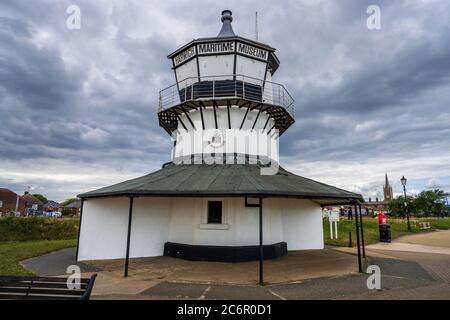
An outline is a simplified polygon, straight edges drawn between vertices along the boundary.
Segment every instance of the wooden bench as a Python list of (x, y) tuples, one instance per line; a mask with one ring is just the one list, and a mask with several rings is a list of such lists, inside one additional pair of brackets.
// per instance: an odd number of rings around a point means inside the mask
[(430, 223), (431, 222), (419, 222), (420, 229), (429, 229), (431, 228)]
[(97, 274), (93, 274), (90, 278), (84, 278), (80, 279), (80, 289), (69, 289), (67, 285), (67, 278), (47, 277), (4, 276), (0, 276), (0, 300), (4, 299), (13, 300), (19, 300), (23, 299), (30, 300), (89, 300)]

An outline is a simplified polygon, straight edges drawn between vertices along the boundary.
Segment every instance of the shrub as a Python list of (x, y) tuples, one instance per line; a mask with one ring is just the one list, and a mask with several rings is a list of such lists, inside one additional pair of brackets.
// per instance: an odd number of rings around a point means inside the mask
[(42, 240), (54, 240), (73, 239), (77, 237), (78, 229), (79, 219), (61, 219), (37, 217), (6, 217), (4, 218), (0, 218), (0, 242), (9, 241), (19, 241)]
[(63, 208), (61, 211), (61, 214), (64, 216), (68, 216), (73, 214), (72, 210), (67, 208)]

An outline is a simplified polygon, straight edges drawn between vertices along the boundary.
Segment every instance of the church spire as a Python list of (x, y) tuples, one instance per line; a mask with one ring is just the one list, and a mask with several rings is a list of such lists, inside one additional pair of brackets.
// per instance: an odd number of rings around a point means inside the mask
[(384, 194), (384, 201), (388, 201), (393, 200), (393, 190), (389, 183), (388, 176), (386, 172), (385, 177), (385, 184), (383, 188)]

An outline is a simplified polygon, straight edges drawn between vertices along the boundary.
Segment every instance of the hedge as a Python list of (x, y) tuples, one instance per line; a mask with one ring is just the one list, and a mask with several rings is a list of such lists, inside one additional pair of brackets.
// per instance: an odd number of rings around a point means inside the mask
[(73, 239), (77, 237), (78, 229), (79, 219), (75, 218), (66, 218), (62, 219), (37, 217), (5, 217), (0, 219), (0, 242), (13, 241), (47, 240), (58, 240)]

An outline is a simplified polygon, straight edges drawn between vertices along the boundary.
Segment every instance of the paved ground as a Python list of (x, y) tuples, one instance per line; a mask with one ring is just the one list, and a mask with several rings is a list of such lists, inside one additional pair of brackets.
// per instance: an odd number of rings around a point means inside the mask
[[(351, 296), (345, 297), (351, 299), (365, 299), (369, 298), (378, 299), (443, 299), (450, 300), (450, 231), (435, 231), (437, 232), (411, 235), (399, 238), (390, 244), (378, 244), (367, 247), (369, 256), (382, 257), (389, 259), (394, 259), (417, 264), (434, 280), (418, 287), (400, 288), (388, 290), (383, 290), (375, 295), (371, 295), (367, 292), (356, 296)], [(384, 269), (390, 268), (382, 268), (382, 274)]]
[(394, 241), (396, 243), (415, 244), (436, 247), (445, 247), (450, 249), (450, 231), (437, 231), (429, 233), (415, 234), (402, 237)]
[[(236, 263), (189, 261), (168, 257), (154, 257), (152, 258), (130, 259), (129, 272), (129, 278), (142, 278), (148, 280), (158, 280), (162, 281), (224, 284), (257, 284), (259, 280), (259, 261)], [(357, 272), (357, 259), (352, 255), (328, 249), (323, 250), (310, 250), (290, 252), (288, 256), (283, 257), (273, 260), (266, 260), (264, 265), (266, 283), (282, 283), (322, 277), (330, 277)], [(89, 262), (85, 262), (102, 270), (107, 270), (112, 275), (122, 276), (124, 267), (124, 259)]]
[(436, 231), (431, 233), (416, 234), (400, 237), (402, 238), (397, 239), (391, 243), (379, 243), (371, 245), (366, 248), (372, 249), (387, 250), (394, 251), (431, 253), (439, 254), (450, 255), (450, 231)]
[[(192, 262), (164, 257), (132, 260), (129, 279), (122, 278), (123, 260), (109, 261), (95, 264), (95, 268), (103, 270), (99, 274), (94, 290), (94, 299), (446, 299), (450, 299), (450, 255), (447, 251), (450, 241), (450, 231), (409, 236), (387, 245), (375, 245), (367, 247), (368, 263), (378, 265), (382, 272), (381, 291), (368, 290), (366, 284), (368, 275), (354, 273), (356, 266), (355, 250), (348, 248), (331, 249), (290, 253), (289, 257), (266, 262), (266, 278), (271, 284), (262, 287), (251, 284), (257, 281), (257, 263), (232, 264), (201, 262)], [(30, 260), (24, 263), (35, 271), (46, 272), (49, 276), (62, 271), (69, 262), (73, 262), (69, 250), (59, 252)], [(83, 270), (88, 272), (93, 270), (91, 265)], [(290, 278), (290, 283), (281, 283)], [(232, 284), (241, 282), (247, 285)]]
[[(124, 264), (124, 259), (90, 262), (84, 263), (84, 276), (88, 277), (92, 271), (100, 269), (93, 292), (93, 296), (114, 295), (135, 295), (163, 282), (224, 285), (249, 285), (249, 290), (253, 290), (252, 286), (258, 283), (259, 275), (259, 265), (257, 261), (241, 263), (196, 262), (167, 257), (156, 257), (152, 258), (130, 259), (129, 278), (123, 278)], [(288, 256), (273, 260), (267, 260), (264, 265), (266, 282), (271, 284), (301, 281), (315, 278), (340, 276), (344, 274), (357, 274), (357, 258), (352, 254), (344, 253), (331, 249), (290, 252)], [(23, 265), (38, 274), (55, 276), (64, 275), (67, 266), (74, 263), (74, 252), (70, 255), (70, 250), (65, 250), (27, 260)], [(165, 293), (154, 293), (160, 296), (165, 296)], [(237, 293), (242, 294), (244, 290)]]
[(337, 277), (306, 280), (295, 283), (269, 285), (264, 287), (256, 286), (216, 285), (176, 283), (163, 282), (141, 293), (140, 298), (147, 296), (152, 297), (186, 299), (343, 299), (347, 297), (358, 298), (377, 298), (381, 293), (398, 289), (409, 289), (433, 285), (437, 283), (418, 263), (384, 258), (372, 258), (370, 263), (379, 265), (382, 271), (382, 291), (368, 291), (366, 283), (368, 276), (359, 274)]
[(100, 269), (84, 264), (77, 263), (75, 258), (76, 252), (76, 248), (69, 248), (50, 253), (36, 258), (32, 258), (21, 262), (22, 265), (29, 270), (33, 271), (36, 274), (43, 276), (58, 276), (65, 275), (67, 267), (71, 265), (78, 265), (82, 272), (96, 272)]
[[(383, 290), (374, 295), (369, 292), (362, 293), (354, 296), (346, 296), (345, 299), (423, 299), (441, 299), (450, 300), (450, 255), (436, 254), (432, 253), (392, 251), (375, 250), (369, 249), (368, 253), (373, 256), (383, 255), (389, 259), (401, 259), (396, 261), (408, 262), (420, 266), (424, 272), (428, 274), (430, 278), (418, 286), (411, 286), (396, 288), (391, 288), (387, 291), (382, 284)], [(382, 273), (393, 268), (381, 267)], [(408, 278), (414, 278), (414, 274), (410, 274)], [(399, 269), (399, 273), (403, 273), (403, 269)]]

